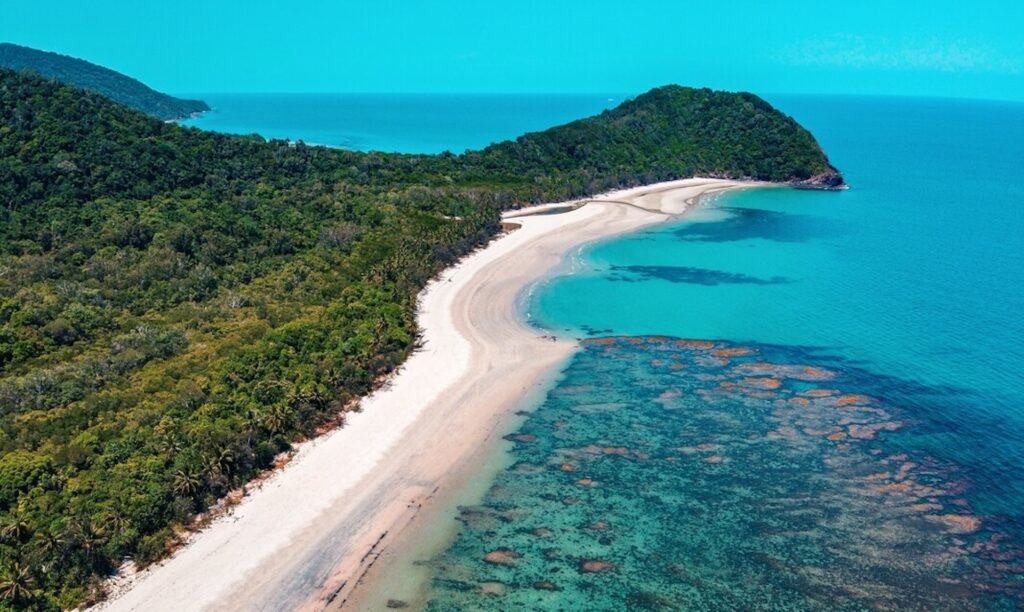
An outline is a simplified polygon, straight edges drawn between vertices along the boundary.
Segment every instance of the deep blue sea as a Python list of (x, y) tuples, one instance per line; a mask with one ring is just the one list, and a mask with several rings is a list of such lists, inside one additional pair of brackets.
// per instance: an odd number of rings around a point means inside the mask
[[(769, 101), (813, 131), (853, 189), (832, 193), (774, 189), (751, 190), (706, 200), (679, 220), (586, 247), (564, 263), (562, 273), (531, 290), (527, 309), (533, 325), (585, 341), (557, 384), (509, 438), (508, 468), (500, 471), (481, 500), (459, 510), (456, 534), (448, 547), (425, 561), (432, 570), (426, 605), (429, 609), (918, 610), (1020, 609), (1024, 602), (1024, 104), (956, 100), (769, 96)], [(346, 101), (337, 107), (363, 110), (300, 118), (282, 110), (265, 127), (252, 119), (240, 130), (356, 148), (417, 152), (458, 151), (589, 114), (615, 103), (614, 96), (585, 97), (445, 98)], [(208, 98), (224, 118), (247, 115), (227, 99)], [(218, 128), (218, 112), (198, 121)]]

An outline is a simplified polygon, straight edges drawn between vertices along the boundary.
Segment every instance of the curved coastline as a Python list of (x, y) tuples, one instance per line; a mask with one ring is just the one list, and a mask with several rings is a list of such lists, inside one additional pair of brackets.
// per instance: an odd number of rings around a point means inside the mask
[[(672, 218), (700, 195), (765, 184), (708, 179), (688, 179), (615, 192), (584, 201), (540, 206), (507, 214), (508, 222), (520, 226), (441, 274), (421, 295), (418, 322), (422, 330), (422, 345), (392, 380), (362, 402), (363, 411), (351, 415), (346, 426), (302, 445), (288, 466), (259, 484), (230, 514), (215, 521), (169, 559), (121, 584), (103, 608), (117, 610), (365, 608), (380, 589), (374, 588), (415, 541), (430, 512), (443, 508), (446, 496), (459, 489), (500, 441), (509, 421), (527, 396), (540, 394), (576, 348), (576, 342), (547, 335), (527, 323), (517, 308), (522, 292), (551, 273), (569, 252), (581, 245)], [(549, 208), (570, 206), (572, 210), (551, 215)]]

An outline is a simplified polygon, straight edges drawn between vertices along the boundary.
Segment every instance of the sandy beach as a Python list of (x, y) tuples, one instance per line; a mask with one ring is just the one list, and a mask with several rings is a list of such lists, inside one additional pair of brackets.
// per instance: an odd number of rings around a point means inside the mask
[[(575, 350), (575, 342), (555, 339), (523, 323), (516, 306), (524, 290), (551, 272), (567, 254), (582, 244), (670, 219), (700, 195), (753, 184), (711, 179), (688, 179), (606, 194), (591, 200), (550, 205), (508, 213), (506, 221), (519, 226), (443, 273), (421, 293), (418, 320), (422, 333), (422, 345), (385, 386), (363, 401), (361, 411), (350, 415), (344, 427), (301, 445), (291, 463), (252, 489), (235, 509), (197, 534), (171, 558), (117, 585), (111, 598), (98, 608), (113, 610), (261, 610), (345, 608), (360, 609), (361, 590), (368, 590), (390, 559), (397, 558), (424, 511), (457, 485), (485, 448), (501, 439), (502, 425), (527, 396), (541, 388)], [(563, 207), (569, 211), (550, 215), (550, 207)]]

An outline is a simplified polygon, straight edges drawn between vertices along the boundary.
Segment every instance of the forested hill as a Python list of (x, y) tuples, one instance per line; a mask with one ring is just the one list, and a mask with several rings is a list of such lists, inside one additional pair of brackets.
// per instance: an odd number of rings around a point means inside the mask
[(113, 100), (163, 120), (179, 119), (210, 109), (206, 103), (196, 100), (179, 99), (156, 91), (137, 80), (117, 72), (83, 60), (56, 53), (43, 51), (8, 43), (0, 43), (0, 67), (18, 71), (29, 70), (51, 79), (77, 87), (99, 93)]
[(643, 168), (643, 182), (649, 183), (678, 177), (701, 176), (741, 178), (781, 182), (802, 182), (809, 186), (832, 188), (842, 185), (843, 180), (810, 133), (796, 122), (753, 94), (720, 92), (672, 85), (658, 88), (599, 115), (493, 146), (469, 157), (522, 173), (560, 171), (575, 177), (583, 170), (593, 176), (633, 176)]
[(203, 132), (162, 122), (96, 95), (24, 73), (0, 70), (0, 608), (67, 608), (100, 596), (99, 581), (128, 555), (141, 565), (173, 548), (177, 531), (221, 497), (268, 467), (292, 442), (340, 420), (355, 401), (406, 358), (415, 343), (415, 297), (431, 276), (498, 233), (501, 209), (538, 201), (556, 201), (614, 187), (699, 173), (793, 181), (831, 172), (825, 156), (806, 132), (753, 96), (671, 88), (656, 90), (603, 115), (462, 156), (367, 154)]

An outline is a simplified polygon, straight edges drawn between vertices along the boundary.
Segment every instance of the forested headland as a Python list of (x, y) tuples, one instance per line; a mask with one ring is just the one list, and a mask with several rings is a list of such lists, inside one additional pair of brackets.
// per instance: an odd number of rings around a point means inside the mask
[(408, 356), (416, 343), (415, 298), (431, 277), (500, 232), (500, 210), (537, 202), (566, 200), (618, 187), (700, 175), (833, 185), (842, 181), (810, 133), (755, 96), (669, 86), (653, 90), (600, 115), (465, 154), (419, 155), (364, 153), (210, 133), (168, 124), (89, 92), (24, 73), (0, 71), (0, 610), (70, 608), (100, 596), (100, 582), (128, 556), (142, 566), (165, 555), (180, 530), (220, 498), (268, 468), (292, 443), (343, 420), (345, 412)]
[(203, 101), (177, 98), (154, 90), (136, 79), (102, 66), (69, 56), (8, 43), (0, 43), (0, 67), (17, 71), (30, 70), (46, 78), (101, 94), (110, 99), (163, 120), (175, 120), (210, 110), (209, 106)]

